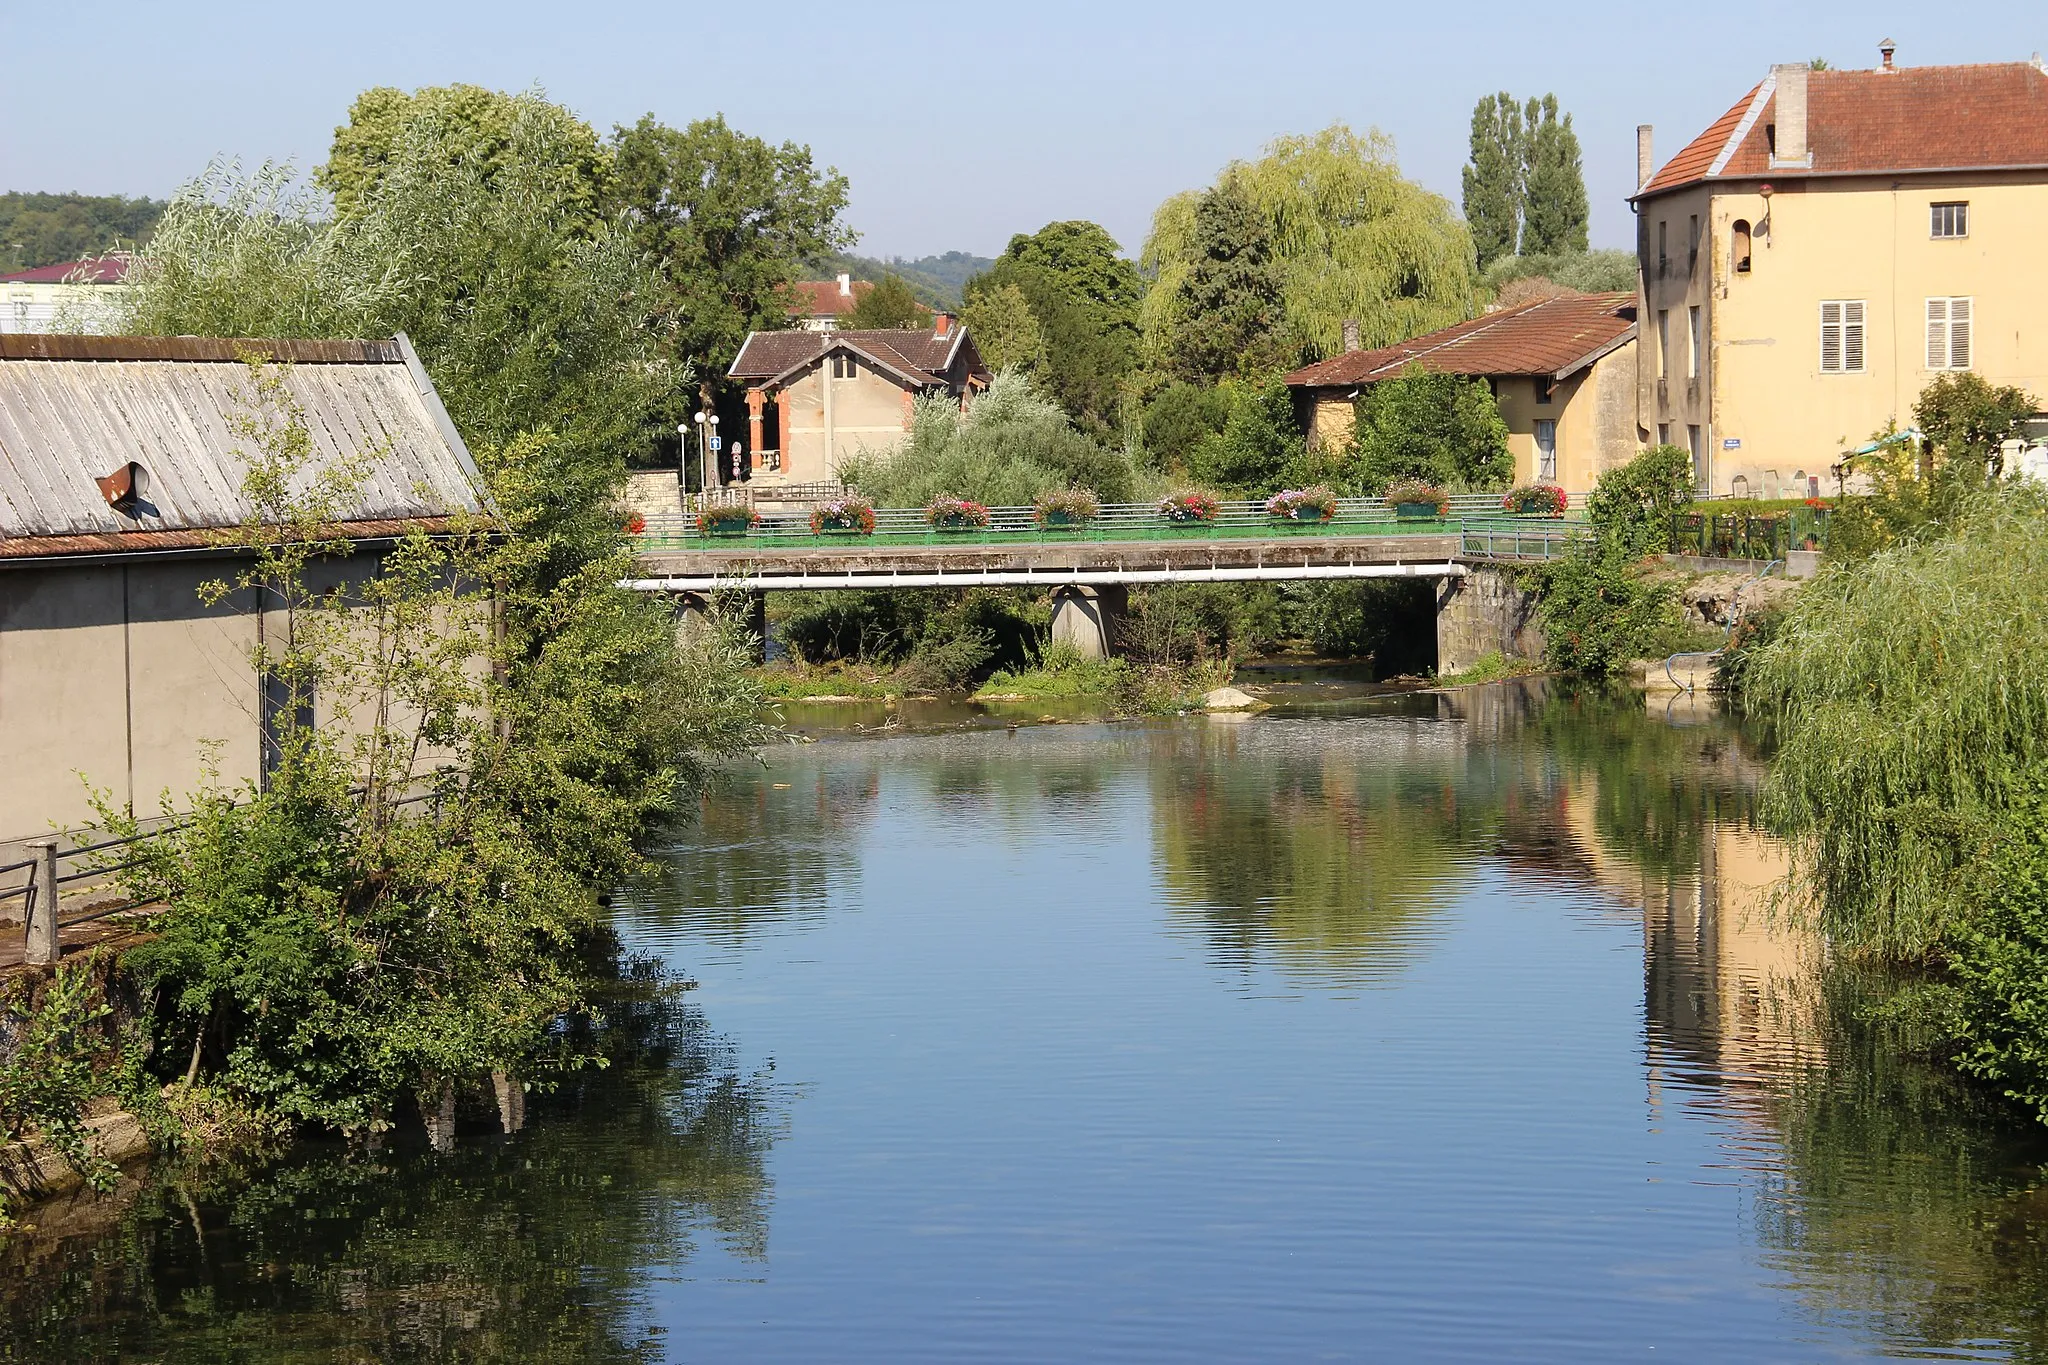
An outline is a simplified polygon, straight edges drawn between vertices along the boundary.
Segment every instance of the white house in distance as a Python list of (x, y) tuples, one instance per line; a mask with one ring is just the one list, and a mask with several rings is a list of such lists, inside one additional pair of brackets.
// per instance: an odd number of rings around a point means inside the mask
[(58, 332), (104, 333), (113, 330), (114, 302), (124, 285), (129, 263), (127, 256), (116, 254), (102, 258), (45, 265), (0, 276), (0, 334), (44, 334)]

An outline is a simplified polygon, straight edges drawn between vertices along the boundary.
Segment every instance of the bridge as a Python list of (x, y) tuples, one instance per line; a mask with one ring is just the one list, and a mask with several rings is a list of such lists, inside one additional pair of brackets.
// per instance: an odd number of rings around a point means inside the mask
[(1438, 581), (1440, 654), (1450, 658), (1469, 651), (1444, 648), (1445, 613), (1480, 613), (1478, 637), (1514, 637), (1526, 629), (1527, 618), (1492, 629), (1503, 586), (1489, 581), (1477, 594), (1460, 591), (1474, 570), (1555, 559), (1584, 528), (1582, 521), (1508, 516), (1494, 494), (1454, 498), (1447, 516), (1403, 517), (1377, 500), (1343, 499), (1329, 520), (1295, 521), (1270, 515), (1261, 501), (1225, 502), (1211, 522), (1171, 523), (1151, 504), (1109, 505), (1080, 527), (1046, 528), (1028, 507), (991, 508), (989, 526), (939, 531), (916, 509), (878, 509), (872, 534), (816, 532), (806, 518), (763, 519), (741, 535), (700, 531), (693, 516), (648, 517), (635, 536), (639, 575), (627, 582), (633, 589), (675, 595), (688, 621), (711, 593), (993, 586), (1047, 589), (1053, 600), (1053, 636), (1090, 655), (1106, 652), (1128, 588), (1137, 584), (1419, 578)]

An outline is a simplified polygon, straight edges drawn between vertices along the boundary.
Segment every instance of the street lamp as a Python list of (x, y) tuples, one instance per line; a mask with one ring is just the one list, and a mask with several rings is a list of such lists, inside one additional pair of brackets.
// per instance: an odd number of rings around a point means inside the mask
[[(700, 445), (701, 492), (708, 507), (710, 492), (716, 482), (714, 456), (717, 439), (716, 429), (720, 420), (717, 415), (701, 409), (694, 416), (694, 421), (698, 426)], [(679, 426), (679, 431), (685, 430)]]

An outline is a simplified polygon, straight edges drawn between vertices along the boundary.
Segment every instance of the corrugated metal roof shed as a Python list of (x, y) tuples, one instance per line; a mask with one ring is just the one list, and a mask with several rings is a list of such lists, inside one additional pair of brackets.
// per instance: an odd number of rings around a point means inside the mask
[[(254, 342), (188, 338), (126, 338), (74, 336), (0, 336), (0, 538), (157, 535), (239, 525), (251, 512), (240, 492), (247, 465), (228, 422), (249, 403), (251, 385), (240, 355), (253, 348), (290, 365), (288, 389), (304, 410), (312, 443), (312, 460), (301, 482), (346, 456), (372, 455), (371, 470), (343, 519), (352, 522), (405, 522), (483, 510), (475, 467), (406, 340)], [(147, 499), (132, 517), (111, 507), (95, 481), (134, 461), (148, 471)]]

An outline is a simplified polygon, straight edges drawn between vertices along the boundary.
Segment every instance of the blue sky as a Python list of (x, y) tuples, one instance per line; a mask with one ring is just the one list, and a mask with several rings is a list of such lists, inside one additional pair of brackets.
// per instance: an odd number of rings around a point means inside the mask
[(1583, 141), (1596, 245), (1629, 246), (1635, 125), (1656, 124), (1660, 158), (1672, 154), (1777, 62), (1823, 56), (1839, 66), (1874, 64), (1878, 40), (1895, 36), (1903, 64), (2020, 60), (2048, 46), (2048, 10), (2037, 4), (1576, 5), (1561, 10), (1527, 3), (1276, 5), (1052, 0), (1027, 6), (871, 2), (552, 5), (500, 3), (100, 3), (74, 21), (59, 7), (0, 0), (0, 48), (12, 56), (0, 92), (0, 188), (166, 194), (218, 152), (315, 164), (358, 89), (466, 81), (505, 89), (538, 85), (603, 128), (649, 111), (674, 124), (717, 111), (755, 135), (803, 142), (852, 180), (851, 221), (871, 254), (999, 250), (1012, 233), (1071, 216), (1100, 221), (1135, 254), (1157, 202), (1282, 135), (1342, 121), (1391, 133), (1406, 173), (1456, 202), (1473, 101), (1488, 90), (1559, 94)]

